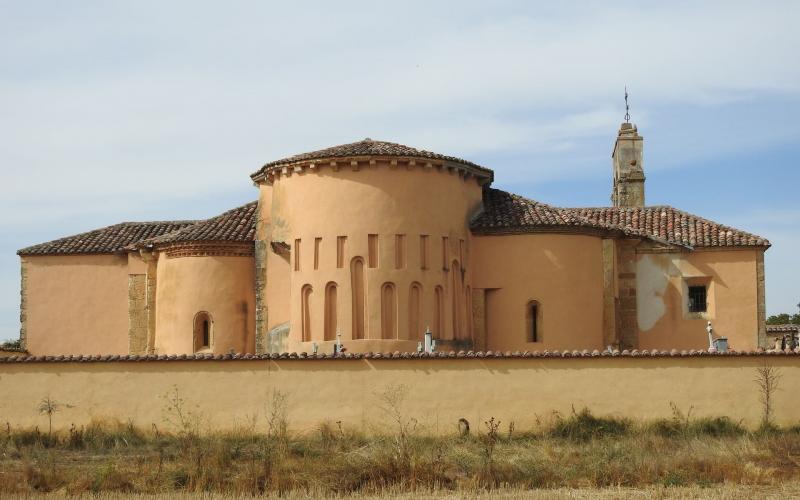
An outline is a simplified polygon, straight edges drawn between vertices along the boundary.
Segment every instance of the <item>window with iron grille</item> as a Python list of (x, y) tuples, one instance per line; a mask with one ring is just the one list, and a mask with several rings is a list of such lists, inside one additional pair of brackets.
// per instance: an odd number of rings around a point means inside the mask
[(707, 312), (707, 291), (706, 286), (699, 285), (697, 286), (689, 286), (688, 290), (689, 304), (689, 312)]

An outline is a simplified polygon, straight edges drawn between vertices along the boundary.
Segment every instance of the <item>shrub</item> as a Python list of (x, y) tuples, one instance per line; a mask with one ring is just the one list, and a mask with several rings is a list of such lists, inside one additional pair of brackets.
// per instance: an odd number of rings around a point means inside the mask
[(734, 422), (729, 418), (724, 416), (722, 417), (703, 417), (689, 420), (667, 419), (660, 419), (654, 421), (644, 428), (660, 436), (668, 438), (685, 437), (710, 436), (714, 437), (735, 436), (743, 435), (747, 432), (740, 423)]
[(595, 417), (586, 407), (579, 412), (574, 411), (568, 418), (557, 417), (551, 428), (546, 433), (552, 437), (566, 438), (577, 441), (587, 441), (592, 439), (610, 436), (619, 436), (627, 434), (630, 430), (632, 426), (631, 421), (625, 418), (609, 417)]
[(0, 350), (17, 351), (22, 351), (21, 339), (11, 340), (0, 343)]
[(746, 430), (738, 423), (733, 421), (728, 417), (724, 416), (722, 417), (705, 417), (692, 421), (689, 426), (689, 433), (696, 435), (701, 435), (718, 437), (727, 436), (736, 436), (745, 434)]

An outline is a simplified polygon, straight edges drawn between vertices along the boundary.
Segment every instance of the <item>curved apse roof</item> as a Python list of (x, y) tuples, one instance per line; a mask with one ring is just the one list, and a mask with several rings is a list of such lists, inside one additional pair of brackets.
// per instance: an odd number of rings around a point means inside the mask
[(438, 161), (456, 163), (466, 166), (474, 173), (482, 177), (493, 178), (493, 171), (469, 161), (456, 157), (418, 149), (405, 145), (383, 141), (378, 141), (367, 138), (364, 140), (291, 156), (265, 164), (257, 171), (250, 176), (255, 180), (269, 170), (280, 167), (306, 161), (352, 157), (396, 157), (423, 158)]

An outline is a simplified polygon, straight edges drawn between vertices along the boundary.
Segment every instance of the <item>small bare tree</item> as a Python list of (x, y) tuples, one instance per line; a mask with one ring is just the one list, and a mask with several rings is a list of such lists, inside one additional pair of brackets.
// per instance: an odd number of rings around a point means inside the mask
[(288, 432), (288, 395), (282, 391), (276, 390), (271, 393), (271, 400), (267, 406), (267, 413), (268, 435), (282, 443), (286, 443)]
[(187, 408), (186, 402), (181, 395), (177, 385), (173, 385), (169, 391), (163, 395), (164, 405), (162, 408), (162, 418), (167, 425), (178, 429), (179, 435), (184, 438), (191, 439), (197, 436), (200, 430), (200, 418), (198, 413), (194, 412)]
[(778, 388), (781, 375), (777, 369), (765, 362), (763, 366), (757, 368), (757, 376), (755, 380), (757, 384), (760, 394), (760, 399), (762, 406), (762, 414), (761, 429), (770, 429), (773, 425), (774, 403), (774, 396)]
[(415, 430), (418, 423), (416, 419), (406, 417), (403, 413), (403, 404), (409, 391), (408, 385), (388, 385), (379, 397), (381, 404), (381, 410), (393, 421), (396, 426), (397, 432), (394, 438), (395, 446), (396, 458), (399, 464), (406, 465), (410, 464), (411, 458), (410, 437)]
[(51, 437), (52, 433), (52, 419), (54, 414), (61, 410), (63, 405), (52, 398), (49, 395), (41, 400), (37, 408), (40, 414), (46, 414), (48, 418), (48, 437)]
[[(491, 468), (494, 461), (494, 452), (500, 436), (499, 433), (499, 429), (501, 424), (501, 420), (496, 420), (495, 417), (491, 417), (488, 421), (484, 422), (486, 429), (486, 434), (482, 436), (482, 439), (484, 447), (483, 452), (487, 467)], [(513, 426), (510, 428), (513, 433)]]
[[(496, 485), (495, 466), (495, 461), (494, 457), (496, 446), (500, 438), (500, 430), (501, 421), (492, 417), (484, 423), (486, 429), (486, 433), (481, 435), (482, 453), (484, 461), (484, 468), (482, 472), (479, 476), (486, 486), (493, 487)], [(513, 427), (510, 427), (510, 431), (513, 432)]]

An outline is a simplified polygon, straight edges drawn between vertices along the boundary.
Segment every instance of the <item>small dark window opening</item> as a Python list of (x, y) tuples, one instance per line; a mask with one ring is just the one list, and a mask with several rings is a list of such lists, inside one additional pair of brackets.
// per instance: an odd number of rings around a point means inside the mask
[(540, 310), (538, 302), (533, 301), (528, 304), (526, 314), (527, 332), (528, 342), (540, 342), (540, 336), (538, 327)]
[(201, 311), (196, 314), (193, 320), (192, 344), (195, 352), (206, 349), (211, 348), (213, 321), (209, 313), (204, 311)]
[(202, 327), (202, 347), (210, 347), (210, 325), (208, 319), (204, 319)]
[(701, 285), (697, 286), (688, 286), (689, 306), (689, 311), (694, 313), (707, 311), (707, 291), (706, 286)]

